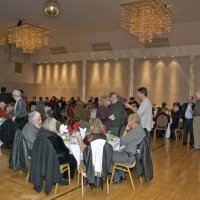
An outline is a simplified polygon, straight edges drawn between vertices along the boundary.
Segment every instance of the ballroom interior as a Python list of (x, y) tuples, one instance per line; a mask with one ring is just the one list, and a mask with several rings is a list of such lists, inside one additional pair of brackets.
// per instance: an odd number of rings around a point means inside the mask
[[(161, 0), (165, 8), (170, 10), (171, 16), (170, 31), (154, 36), (151, 42), (142, 43), (137, 36), (122, 28), (121, 23), (122, 15), (120, 5), (132, 2), (137, 2), (137, 0), (72, 0), (59, 0), (55, 1), (59, 6), (59, 12), (56, 17), (48, 16), (45, 12), (46, 0), (29, 1), (25, 0), (16, 1), (8, 0), (1, 3), (0, 34), (6, 37), (6, 42), (0, 45), (0, 87), (4, 86), (10, 93), (15, 89), (22, 89), (26, 97), (31, 100), (33, 96), (40, 97), (52, 96), (69, 98), (80, 96), (85, 103), (91, 96), (100, 97), (113, 91), (127, 99), (132, 96), (136, 97), (137, 89), (142, 86), (148, 88), (148, 96), (153, 104), (161, 105), (165, 101), (170, 109), (174, 102), (185, 103), (188, 95), (194, 96), (196, 92), (200, 90), (200, 39), (200, 17), (199, 12), (200, 0)], [(26, 182), (26, 174), (22, 174), (8, 170), (9, 151), (3, 149), (0, 156), (1, 173), (0, 200), (9, 200), (18, 199), (22, 200), (65, 199), (115, 199), (176, 200), (196, 200), (200, 199), (200, 159), (199, 152), (195, 152), (189, 147), (183, 147), (181, 139), (171, 142), (162, 138), (152, 142), (152, 152), (154, 164), (154, 180), (150, 183), (135, 181), (136, 191), (132, 190), (129, 179), (121, 184), (111, 185), (110, 194), (106, 195), (106, 184), (103, 189), (91, 189), (85, 184), (84, 194), (81, 198), (81, 191), (77, 183), (76, 176), (71, 186), (59, 186), (58, 194), (47, 194), (35, 192), (30, 184)], [(47, 29), (49, 37), (47, 44), (31, 53), (25, 51), (9, 41), (10, 27), (19, 27), (26, 23)]]

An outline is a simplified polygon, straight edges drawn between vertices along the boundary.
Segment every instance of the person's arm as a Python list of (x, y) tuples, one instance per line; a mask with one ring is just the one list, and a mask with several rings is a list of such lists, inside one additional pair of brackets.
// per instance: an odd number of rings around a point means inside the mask
[(134, 112), (137, 112), (137, 108), (136, 107), (132, 107), (130, 104), (126, 103), (125, 102), (125, 107), (130, 109)]
[(120, 143), (121, 145), (125, 145), (129, 143), (131, 142), (129, 141), (132, 141), (134, 135), (132, 131), (134, 130), (130, 128), (132, 127), (130, 127), (127, 125), (126, 129), (125, 129), (123, 134), (120, 139)]

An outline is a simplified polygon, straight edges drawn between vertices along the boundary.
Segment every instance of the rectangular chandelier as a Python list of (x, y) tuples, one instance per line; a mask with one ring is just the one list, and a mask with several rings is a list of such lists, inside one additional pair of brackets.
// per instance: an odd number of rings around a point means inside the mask
[(7, 42), (7, 37), (3, 35), (0, 34), (0, 45), (5, 45)]
[(135, 36), (138, 37), (139, 41), (142, 43), (148, 42), (152, 42), (152, 40), (155, 36), (159, 36), (164, 33), (170, 32), (171, 30), (171, 21), (172, 13), (170, 9), (160, 0), (138, 0), (138, 1), (126, 3), (120, 5), (121, 9), (121, 27), (128, 31)]
[(11, 27), (8, 29), (10, 33), (9, 32), (8, 42), (12, 44), (15, 44), (17, 48), (22, 48), (24, 54), (25, 53), (34, 53), (35, 51), (35, 50), (39, 49), (43, 46), (44, 46), (48, 45), (49, 39), (49, 30), (46, 29), (38, 26), (26, 23), (19, 26), (15, 26)]

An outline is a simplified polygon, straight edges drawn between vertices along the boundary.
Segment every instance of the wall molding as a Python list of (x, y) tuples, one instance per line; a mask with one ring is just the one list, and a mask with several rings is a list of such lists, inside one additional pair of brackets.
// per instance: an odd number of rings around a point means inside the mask
[(43, 54), (41, 53), (32, 55), (30, 58), (30, 62), (33, 63), (42, 63), (46, 62), (50, 63), (57, 62), (65, 62), (91, 60), (116, 59), (114, 58), (121, 59), (142, 58), (146, 57), (149, 58), (155, 58), (162, 57), (160, 58), (176, 56), (174, 57), (187, 56), (200, 56), (200, 45), (190, 45), (188, 46), (175, 46), (171, 47), (155, 48), (149, 48), (129, 49), (125, 49), (109, 51), (95, 52), (84, 52), (72, 53), (56, 55), (48, 54)]

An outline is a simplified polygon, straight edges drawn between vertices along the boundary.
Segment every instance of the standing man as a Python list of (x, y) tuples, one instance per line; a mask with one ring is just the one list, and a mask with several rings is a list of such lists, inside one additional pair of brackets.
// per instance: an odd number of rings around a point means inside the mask
[(190, 140), (189, 142), (190, 146), (193, 146), (194, 142), (193, 129), (193, 112), (195, 105), (195, 103), (193, 103), (193, 98), (192, 96), (188, 96), (188, 102), (183, 104), (181, 111), (181, 117), (180, 122), (183, 122), (184, 124), (184, 130), (183, 145), (187, 145), (188, 131), (190, 134)]
[(194, 146), (195, 150), (200, 151), (200, 92), (197, 92), (196, 95), (196, 104), (194, 108), (193, 114), (194, 118), (193, 119), (193, 123), (194, 139)]
[(19, 129), (22, 129), (26, 123), (27, 121), (28, 116), (27, 118), (27, 116), (28, 114), (26, 110), (26, 103), (24, 99), (23, 99), (21, 95), (22, 95), (20, 91), (19, 90), (15, 90), (12, 92), (13, 98), (14, 98), (16, 102), (14, 107), (14, 111), (13, 115), (12, 120), (16, 122)]
[(111, 103), (109, 107), (111, 114), (110, 118), (109, 116), (110, 122), (110, 130), (112, 135), (118, 136), (119, 128), (125, 123), (126, 119), (125, 108), (123, 104), (119, 101), (118, 102), (118, 97), (116, 93), (115, 92), (111, 92), (109, 96), (111, 100)]
[(146, 88), (144, 87), (140, 87), (137, 91), (137, 95), (141, 102), (138, 110), (130, 105), (126, 103), (125, 105), (129, 108), (133, 110), (133, 111), (138, 113), (141, 119), (141, 125), (144, 130), (149, 137), (150, 133), (150, 132), (153, 127), (153, 121), (152, 108), (152, 104), (148, 97), (147, 98), (148, 93)]

